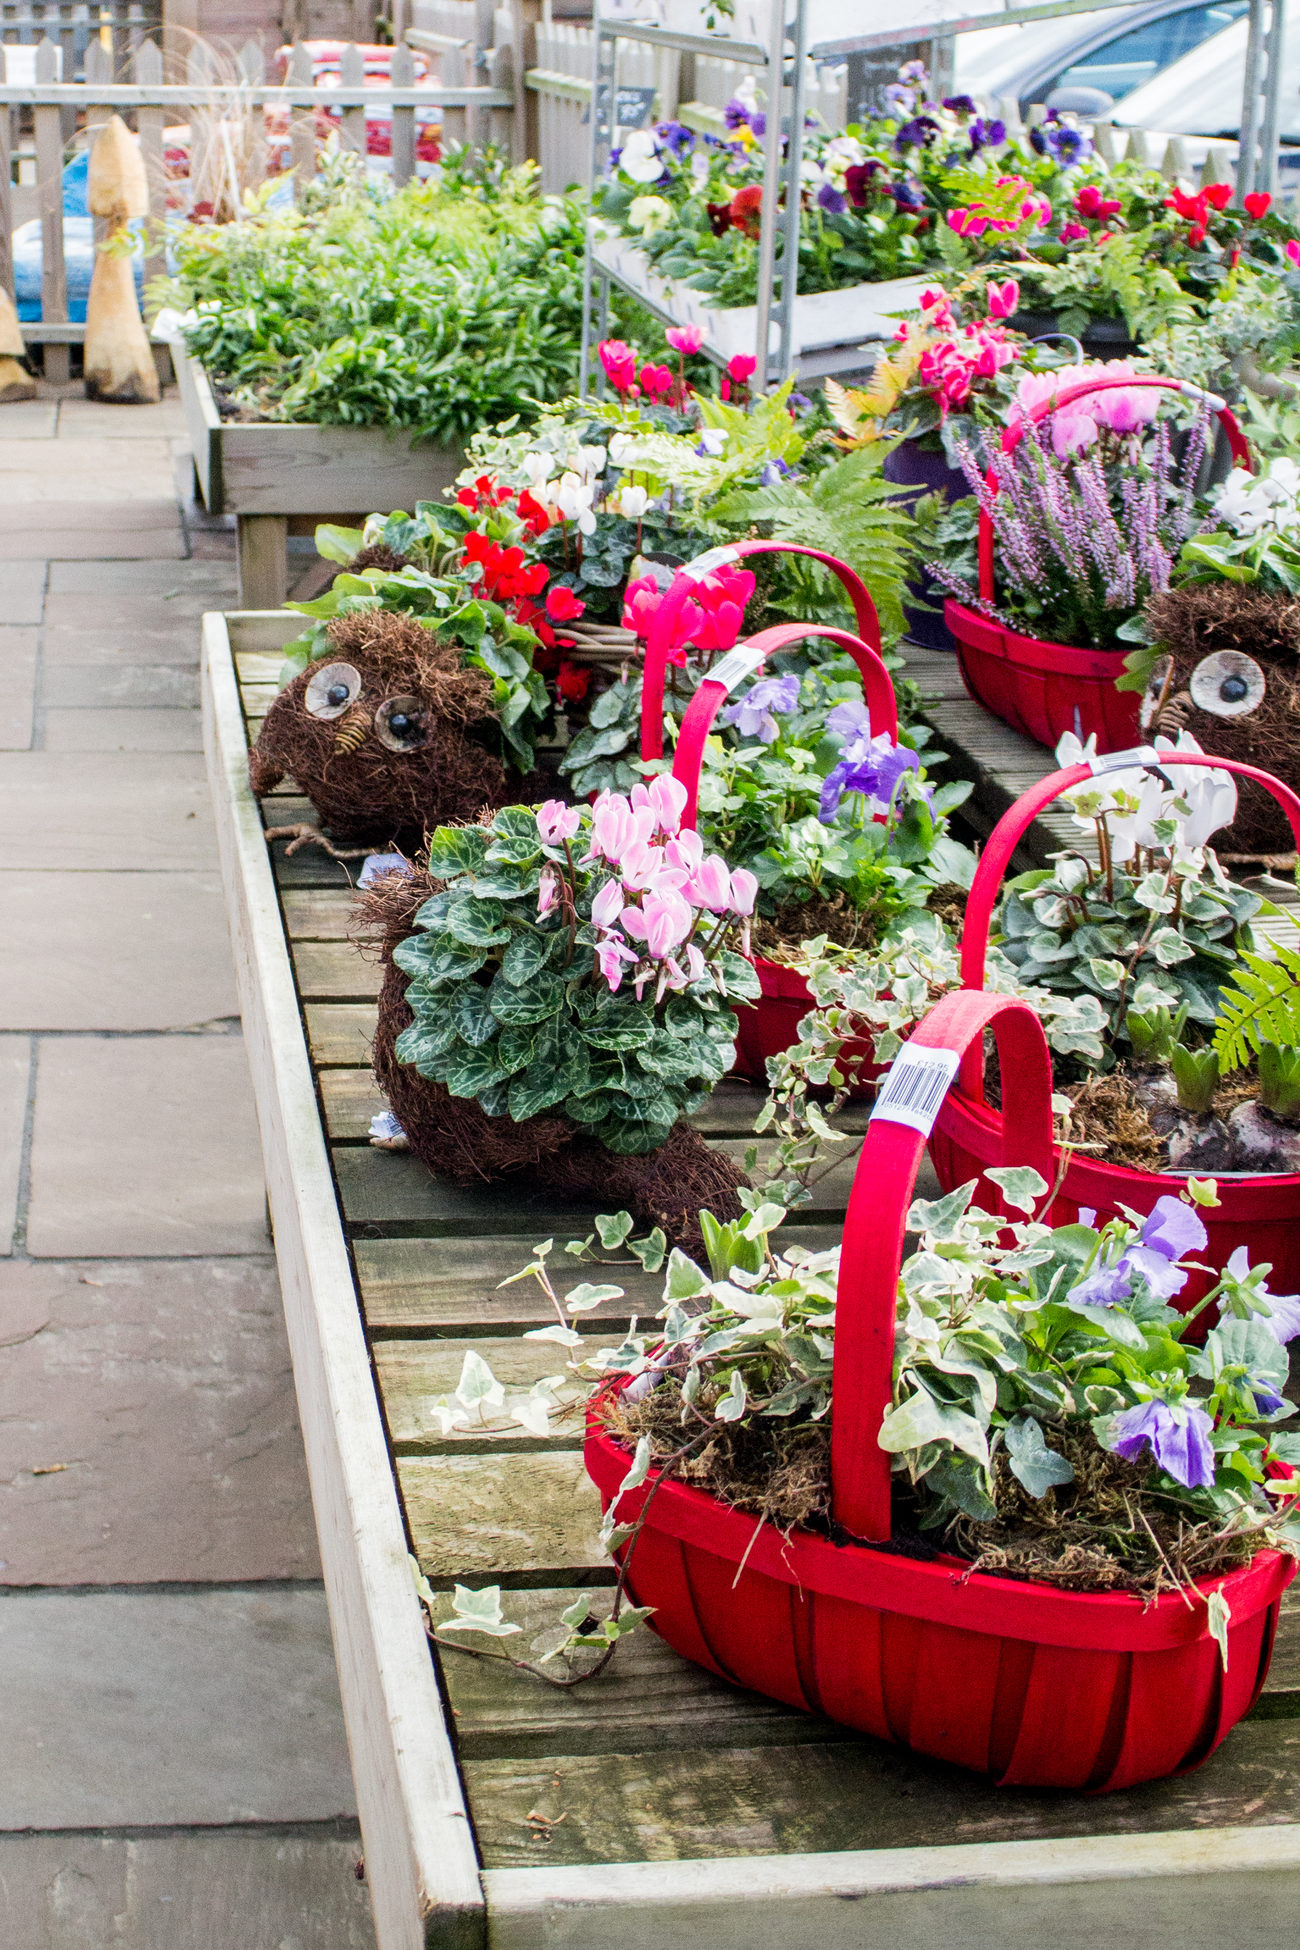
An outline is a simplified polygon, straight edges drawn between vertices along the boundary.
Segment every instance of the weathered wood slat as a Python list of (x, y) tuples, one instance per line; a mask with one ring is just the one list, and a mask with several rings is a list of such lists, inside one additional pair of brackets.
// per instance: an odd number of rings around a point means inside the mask
[(299, 992), (304, 999), (358, 1000), (378, 996), (382, 981), (382, 970), (375, 959), (364, 956), (348, 941), (300, 941), (294, 944), (293, 957)]
[[(486, 1866), (497, 1867), (628, 1861), (669, 1861), (722, 1855), (902, 1848), (1132, 1834), (1144, 1831), (1259, 1826), (1300, 1821), (1300, 1724), (1262, 1721), (1243, 1724), (1200, 1771), (1178, 1779), (1097, 1798), (1000, 1790), (971, 1773), (925, 1761), (901, 1748), (865, 1740), (740, 1748), (728, 1742), (664, 1752), (552, 1755), (543, 1760), (469, 1760), (465, 1768)], [(1021, 1934), (1008, 1917), (1001, 1942), (1024, 1947), (1049, 1940), (1049, 1933)], [(1152, 1912), (1148, 1940), (1175, 1942)], [(946, 1936), (927, 1939), (956, 1949), (970, 1939)], [(1130, 1905), (1143, 1899), (1130, 1887)]]
[(342, 1065), (352, 1068), (369, 1066), (377, 1016), (373, 1004), (353, 1003), (308, 1003), (304, 1009), (313, 1061), (321, 1066)]
[(309, 940), (318, 941), (343, 939), (347, 937), (351, 923), (353, 900), (350, 892), (342, 890), (289, 889), (282, 892), (281, 901), (287, 932), (293, 941)]
[(600, 1505), (578, 1451), (531, 1455), (509, 1454), (399, 1458), (396, 1466), (415, 1552), (429, 1581), (445, 1589), (458, 1580), (514, 1587), (613, 1583), (613, 1571), (599, 1544)]

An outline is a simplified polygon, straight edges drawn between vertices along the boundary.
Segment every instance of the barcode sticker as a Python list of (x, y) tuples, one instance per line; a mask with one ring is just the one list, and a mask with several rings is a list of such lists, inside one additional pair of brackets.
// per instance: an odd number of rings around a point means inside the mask
[(1119, 752), (1096, 755), (1087, 760), (1091, 773), (1095, 776), (1157, 763), (1164, 756), (1151, 746), (1142, 746)]
[(728, 694), (742, 681), (755, 673), (764, 661), (765, 651), (745, 644), (734, 648), (719, 660), (706, 674), (705, 681), (720, 684)]
[(695, 580), (702, 580), (718, 568), (731, 565), (740, 559), (738, 548), (734, 544), (718, 546), (703, 553), (684, 565), (682, 573)]
[(908, 1043), (897, 1056), (879, 1085), (871, 1118), (903, 1124), (929, 1137), (940, 1107), (960, 1064), (959, 1052)]

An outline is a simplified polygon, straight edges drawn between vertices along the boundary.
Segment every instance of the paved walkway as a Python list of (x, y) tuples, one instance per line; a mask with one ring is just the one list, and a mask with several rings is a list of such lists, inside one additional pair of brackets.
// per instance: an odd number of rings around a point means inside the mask
[(198, 706), (198, 619), (205, 608), (234, 606), (233, 534), (194, 508), (180, 409), (93, 406), (70, 392), (0, 409), (0, 1119), (0, 1946), (25, 1950), (373, 1950), (352, 1791), (283, 1326), (202, 760)]

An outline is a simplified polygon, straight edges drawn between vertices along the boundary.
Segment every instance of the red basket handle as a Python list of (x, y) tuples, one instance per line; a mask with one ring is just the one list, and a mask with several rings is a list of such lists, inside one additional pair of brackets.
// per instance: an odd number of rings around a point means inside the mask
[[(984, 1028), (992, 1026), (1009, 1098), (1002, 1126), (1002, 1164), (1033, 1166), (1050, 1186), (1053, 1179), (1050, 1057), (1042, 1026), (1031, 1008), (1019, 999), (962, 989), (944, 996), (919, 1024), (880, 1084), (846, 1212), (838, 1287), (833, 1375), (832, 1500), (834, 1519), (855, 1537), (878, 1542), (890, 1538), (891, 1460), (875, 1439), (891, 1401), (896, 1298), (909, 1208), (928, 1133), (960, 1059), (967, 1050), (982, 1050)], [(912, 1094), (902, 1089), (903, 1107), (890, 1105), (890, 1082), (901, 1085), (905, 1075), (918, 1084)], [(945, 1081), (943, 1061), (916, 1057), (916, 1051), (950, 1052)]]
[[(1285, 814), (1300, 852), (1300, 797), (1282, 781), (1255, 766), (1209, 754), (1178, 751), (1158, 752), (1152, 747), (1141, 747), (1097, 757), (1048, 774), (1018, 798), (997, 823), (981, 854), (968, 898), (961, 942), (960, 978), (964, 989), (981, 989), (984, 982), (989, 931), (1002, 878), (1023, 835), (1041, 811), (1065, 792), (1089, 779), (1140, 766), (1155, 769), (1196, 765), (1231, 773), (1260, 785), (1270, 793)], [(968, 1096), (983, 1099), (982, 1061), (973, 1050), (962, 1068), (962, 1089)]]
[[(1188, 381), (1156, 375), (1141, 375), (1130, 378), (1118, 377), (1086, 381), (1062, 389), (1027, 412), (1022, 409), (1004, 432), (1000, 443), (1004, 453), (1012, 452), (1029, 425), (1037, 423), (1059, 408), (1096, 393), (1122, 387), (1172, 390), (1207, 403), (1214, 409), (1228, 437), (1233, 458), (1248, 471), (1253, 471), (1249, 446), (1234, 415), (1223, 400)], [(987, 510), (980, 508), (978, 540), (979, 589), (982, 599), (994, 601), (994, 533)], [(985, 476), (985, 485), (995, 496), (1000, 486), (996, 468), (991, 466)]]
[[(879, 655), (882, 645), (878, 615), (866, 585), (853, 569), (833, 555), (795, 543), (769, 540), (751, 540), (706, 551), (678, 572), (657, 609), (647, 638), (642, 681), (641, 756), (644, 761), (662, 758), (665, 677), (676, 624), (686, 602), (692, 598), (695, 585), (719, 567), (733, 565), (749, 555), (772, 552), (801, 554), (833, 570), (845, 589), (854, 610), (858, 637)], [(809, 634), (834, 635), (825, 630)]]
[(736, 685), (757, 671), (768, 655), (810, 637), (826, 639), (847, 649), (857, 664), (873, 731), (887, 729), (891, 738), (897, 740), (897, 709), (892, 680), (878, 652), (849, 632), (810, 623), (793, 623), (771, 627), (738, 645), (717, 662), (697, 688), (684, 715), (674, 756), (673, 776), (686, 787), (688, 796), (681, 823), (683, 828), (695, 828), (704, 746), (717, 712)]

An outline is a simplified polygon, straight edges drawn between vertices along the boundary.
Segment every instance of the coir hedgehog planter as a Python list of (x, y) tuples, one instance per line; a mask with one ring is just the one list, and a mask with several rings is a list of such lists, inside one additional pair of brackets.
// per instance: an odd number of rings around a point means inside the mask
[(434, 826), (450, 821), (473, 819), (508, 796), (506, 767), (475, 734), (492, 728), (491, 679), (483, 672), (465, 667), (459, 645), (443, 641), (411, 616), (376, 609), (336, 618), (329, 626), (331, 655), (308, 666), (273, 701), (250, 757), (250, 785), (260, 798), (290, 776), (311, 802), (324, 828), (336, 839), (419, 845)]
[[(585, 1459), (615, 1532), (627, 1596), (651, 1610), (650, 1626), (676, 1650), (732, 1682), (1014, 1786), (1105, 1792), (1184, 1770), (1200, 1764), (1256, 1700), (1266, 1675), (1281, 1599), (1295, 1564), (1271, 1547), (1153, 1597), (1124, 1589), (1080, 1590), (1032, 1576), (995, 1576), (913, 1539), (891, 1546), (895, 1510), (888, 1445), (924, 1481), (927, 1442), (952, 1427), (922, 1384), (903, 1402), (894, 1395), (895, 1311), (907, 1218), (928, 1119), (960, 1056), (991, 1026), (1017, 1099), (1007, 1127), (1008, 1164), (1050, 1172), (1050, 1061), (1039, 1022), (1021, 1001), (961, 992), (946, 997), (917, 1029), (887, 1078), (862, 1151), (847, 1215), (835, 1302), (827, 1533), (771, 1521), (654, 1466), (651, 1440), (615, 1434), (622, 1392), (641, 1411), (690, 1350), (663, 1348), (636, 1382), (614, 1381), (590, 1405)], [(1215, 1411), (1155, 1405), (1140, 1394), (1105, 1446), (1121, 1470), (1148, 1457), (1187, 1489), (1216, 1480)], [(1037, 1430), (1051, 1481), (1062, 1482), (1058, 1422), (1018, 1417), (1012, 1452), (1027, 1476), (1025, 1428)], [(1197, 1455), (1159, 1448), (1166, 1432), (1194, 1427)], [(947, 1398), (969, 1444), (985, 1424), (956, 1413), (962, 1390), (950, 1384)], [(671, 1400), (663, 1413), (675, 1447), (685, 1438)], [(948, 1240), (955, 1217), (932, 1210), (928, 1220)], [(727, 1391), (724, 1352), (706, 1400)], [(899, 1355), (927, 1364), (904, 1328)], [(778, 1390), (788, 1365), (766, 1384), (751, 1366), (755, 1390)], [(1079, 1441), (1088, 1446), (1089, 1420), (1074, 1416)], [(1255, 1432), (1256, 1452), (1268, 1457), (1268, 1430)], [(1259, 1419), (1253, 1403), (1221, 1412)], [(1195, 1218), (1182, 1206), (1181, 1231), (1195, 1233)], [(753, 1412), (742, 1382), (737, 1412)], [(921, 1398), (931, 1403), (931, 1420), (918, 1419)], [(746, 1341), (742, 1319), (729, 1345)]]
[[(1060, 795), (1107, 773), (1176, 758), (1177, 767), (1213, 768), (1253, 782), (1272, 797), (1300, 847), (1300, 797), (1267, 774), (1236, 761), (1181, 750), (1167, 755), (1142, 749), (1056, 770), (1024, 794), (1002, 817), (984, 848), (969, 897), (961, 947), (961, 981), (968, 990), (983, 986), (990, 925), (1002, 878), (1026, 829)], [(1223, 1269), (1235, 1247), (1246, 1245), (1252, 1260), (1272, 1263), (1271, 1286), (1280, 1293), (1300, 1289), (1300, 1174), (1278, 1172), (1265, 1175), (1235, 1174), (1219, 1178), (1219, 1204), (1204, 1214), (1209, 1241), (1202, 1258), (1215, 1270)], [(946, 1191), (978, 1177), (977, 1201), (990, 1211), (1004, 1209), (998, 1187), (984, 1176), (989, 1167), (1002, 1164), (1013, 1135), (1011, 1117), (985, 1100), (982, 1049), (974, 1043), (966, 1051), (958, 1084), (945, 1096), (929, 1147), (934, 1168)], [(1148, 1215), (1160, 1198), (1182, 1191), (1187, 1175), (1139, 1170), (1074, 1153), (1065, 1164), (1055, 1148), (1043, 1176), (1059, 1188), (1048, 1214), (1055, 1225), (1070, 1223), (1080, 1210), (1090, 1209), (1107, 1219), (1126, 1207)], [(1203, 1275), (1190, 1281), (1178, 1305), (1191, 1304), (1206, 1290)]]
[[(1095, 738), (1098, 751), (1108, 754), (1132, 746), (1138, 734), (1138, 699), (1115, 686), (1124, 673), (1125, 649), (1065, 645), (1016, 631), (987, 614), (951, 597), (945, 604), (945, 620), (956, 641), (961, 672), (970, 695), (1013, 728), (1053, 749), (1065, 733)], [(1229, 409), (1189, 382), (1159, 377), (1133, 376), (1068, 385), (1018, 418), (1004, 431), (1000, 447), (1010, 456), (1029, 426), (1080, 400), (1122, 388), (1136, 391), (1162, 389), (1206, 401), (1216, 409), (1238, 465), (1251, 466), (1248, 446)], [(982, 506), (979, 521), (979, 598), (990, 609), (995, 601), (995, 537), (987, 506)], [(1000, 491), (997, 467), (989, 468), (984, 483), (991, 497)]]
[[(1147, 621), (1154, 643), (1139, 712), (1142, 734), (1190, 732), (1203, 751), (1264, 769), (1295, 789), (1300, 788), (1300, 600), (1231, 581), (1187, 584), (1159, 595), (1148, 606)], [(1269, 795), (1247, 781), (1241, 793), (1236, 819), (1221, 837), (1221, 849), (1259, 858), (1293, 850), (1288, 824)]]
[[(656, 610), (647, 640), (642, 686), (641, 751), (643, 760), (662, 758), (665, 689), (668, 664), (685, 658), (681, 643), (684, 613), (698, 584), (716, 570), (760, 554), (796, 554), (820, 563), (838, 579), (854, 611), (857, 634), (810, 624), (780, 625), (759, 633), (714, 662), (684, 713), (674, 757), (673, 775), (688, 789), (683, 825), (694, 827), (704, 744), (716, 715), (734, 688), (757, 671), (769, 655), (815, 637), (848, 650), (859, 670), (873, 729), (897, 739), (897, 709), (892, 682), (882, 657), (879, 621), (870, 593), (854, 570), (834, 556), (791, 543), (756, 540), (712, 549), (680, 570)], [(739, 1012), (736, 1070), (742, 1075), (765, 1083), (767, 1057), (779, 1054), (797, 1040), (797, 1025), (813, 1002), (805, 978), (762, 955), (752, 958), (761, 988), (755, 1007)]]
[(753, 902), (753, 878), (705, 858), (696, 834), (677, 834), (683, 792), (663, 778), (627, 799), (604, 794), (594, 808), (506, 807), (486, 826), (438, 829), (423, 872), (381, 874), (363, 897), (362, 917), (381, 938), (385, 969), (374, 1054), (375, 1073), (411, 1148), (432, 1171), (466, 1184), (524, 1172), (555, 1192), (627, 1209), (677, 1242), (697, 1243), (700, 1208), (735, 1218), (743, 1175), (685, 1122), (732, 1064), (735, 1021), (729, 1003), (757, 992), (752, 969), (730, 946)]

